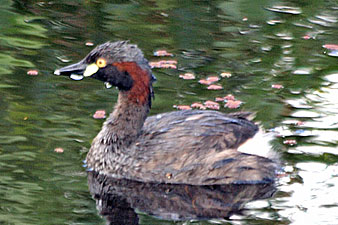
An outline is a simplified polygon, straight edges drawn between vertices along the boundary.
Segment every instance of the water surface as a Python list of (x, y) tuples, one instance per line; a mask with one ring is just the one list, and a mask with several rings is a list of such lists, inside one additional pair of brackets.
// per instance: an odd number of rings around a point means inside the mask
[[(111, 40), (129, 40), (139, 46), (151, 62), (165, 59), (178, 60), (177, 69), (153, 69), (158, 80), (154, 86), (156, 97), (150, 114), (175, 110), (172, 105), (190, 105), (195, 102), (203, 102), (231, 94), (243, 103), (236, 109), (224, 108), (225, 103), (220, 102), (220, 111), (229, 112), (244, 110), (256, 112), (255, 121), (268, 131), (272, 131), (278, 134), (273, 143), (274, 149), (281, 154), (287, 175), (280, 179), (277, 192), (272, 198), (248, 203), (244, 214), (233, 216), (226, 220), (187, 221), (175, 222), (152, 217), (142, 212), (138, 215), (142, 224), (338, 224), (338, 200), (337, 196), (338, 178), (338, 66), (337, 39), (338, 5), (336, 1), (152, 1), (17, 1), (3, 0), (0, 9), (0, 115), (0, 224), (105, 224), (105, 220), (98, 214), (95, 203), (88, 190), (86, 173), (82, 162), (93, 138), (99, 130), (103, 121), (92, 118), (96, 110), (103, 109), (110, 112), (116, 100), (117, 92), (113, 89), (106, 89), (101, 82), (89, 79), (76, 82), (64, 77), (53, 76), (54, 69), (79, 60), (93, 48), (86, 42), (91, 42), (95, 45)], [(211, 76), (219, 76), (223, 72), (231, 73), (231, 77), (222, 79), (216, 83), (222, 86), (223, 90), (209, 90), (197, 80)], [(162, 49), (174, 53), (174, 57), (155, 57), (153, 52)], [(183, 80), (178, 76), (187, 72), (195, 74), (196, 80)], [(26, 74), (31, 70), (38, 70), (38, 75), (34, 76)], [(63, 153), (54, 152), (54, 148), (63, 148)]]

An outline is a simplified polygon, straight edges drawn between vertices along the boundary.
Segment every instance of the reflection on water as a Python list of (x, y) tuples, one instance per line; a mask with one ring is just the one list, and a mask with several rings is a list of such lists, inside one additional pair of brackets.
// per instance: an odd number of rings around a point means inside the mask
[(93, 197), (96, 201), (97, 208), (110, 224), (139, 224), (139, 219), (135, 209), (161, 219), (178, 221), (183, 220), (204, 220), (216, 218), (227, 218), (236, 213), (240, 213), (246, 203), (252, 201), (271, 197), (276, 190), (274, 184), (250, 185), (226, 185), (204, 186), (182, 185), (158, 184), (144, 183), (127, 180), (119, 180), (95, 173), (89, 171), (88, 176), (88, 182), (90, 191)]
[(19, 56), (21, 55), (18, 51), (17, 54), (13, 54), (13, 50), (17, 49), (21, 49), (24, 55), (34, 55), (38, 54), (32, 50), (36, 50), (40, 49), (45, 45), (40, 41), (47, 37), (44, 32), (48, 31), (42, 26), (38, 24), (31, 24), (27, 21), (33, 21), (40, 18), (36, 17), (22, 15), (15, 13), (11, 11), (11, 1), (1, 1), (0, 18), (1, 21), (0, 26), (1, 33), (0, 34), (0, 44), (1, 48), (0, 59), (0, 74), (6, 74), (11, 73), (12, 67), (34, 67), (33, 63)]
[[(104, 224), (89, 193), (82, 162), (92, 139), (101, 127), (102, 120), (92, 119), (94, 112), (100, 109), (110, 112), (118, 94), (112, 89), (105, 89), (101, 83), (88, 79), (74, 81), (52, 76), (54, 69), (81, 59), (92, 47), (84, 44), (91, 41), (95, 45), (111, 40), (128, 39), (139, 45), (149, 60), (159, 60), (152, 52), (163, 49), (173, 53), (173, 57), (162, 57), (177, 60), (177, 69), (153, 69), (158, 80), (154, 86), (156, 98), (150, 114), (175, 110), (172, 105), (190, 105), (195, 102), (203, 102), (231, 94), (242, 103), (238, 109), (224, 108), (225, 102), (220, 102), (220, 111), (229, 112), (244, 110), (256, 112), (255, 121), (267, 130), (275, 131), (278, 137), (273, 141), (274, 149), (280, 153), (283, 159), (287, 176), (280, 178), (275, 196), (243, 205), (245, 213), (233, 215), (226, 220), (212, 220), (193, 223), (200, 224), (216, 223), (225, 224), (337, 224), (338, 199), (333, 197), (338, 185), (337, 94), (337, 38), (338, 8), (335, 1), (251, 1), (247, 0), (227, 1), (101, 1), (64, 1), (23, 1), (3, 0), (0, 9), (0, 204), (0, 223), (9, 224)], [(223, 72), (229, 72), (233, 76), (221, 79), (216, 83), (222, 86), (223, 90), (209, 90), (197, 81), (210, 76), (218, 76)], [(148, 216), (149, 212), (138, 205), (137, 216), (141, 224), (169, 224), (174, 222)], [(196, 76), (196, 80), (181, 80), (178, 75), (189, 72)], [(211, 199), (210, 203), (218, 205), (213, 195), (220, 192), (207, 192), (204, 199)], [(27, 70), (38, 70), (38, 76), (27, 76)], [(156, 198), (168, 196), (152, 191)], [(53, 152), (58, 147), (64, 149), (63, 153)], [(181, 192), (176, 192), (178, 201)], [(189, 223), (189, 220), (175, 223)]]

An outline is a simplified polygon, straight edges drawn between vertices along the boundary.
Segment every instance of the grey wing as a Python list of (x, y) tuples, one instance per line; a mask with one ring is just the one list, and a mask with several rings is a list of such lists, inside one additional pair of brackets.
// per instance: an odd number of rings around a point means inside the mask
[(213, 111), (197, 111), (189, 110), (187, 111), (178, 111), (150, 117), (145, 122), (142, 135), (139, 139), (146, 141), (145, 145), (152, 145), (152, 147), (158, 146), (164, 150), (176, 149), (177, 147), (190, 146), (197, 147), (203, 149), (214, 148), (220, 151), (227, 149), (236, 149), (247, 140), (255, 135), (259, 128), (252, 122), (240, 117), (231, 117), (219, 112)]
[[(260, 180), (273, 177), (274, 169), (271, 160), (238, 152), (236, 149), (243, 143), (250, 138), (254, 136), (258, 129), (256, 125), (238, 115), (234, 116), (228, 116), (219, 112), (211, 111), (180, 111), (170, 113), (162, 114), (148, 118), (145, 123), (143, 132), (138, 140), (136, 153), (138, 152), (142, 155), (144, 163), (141, 167), (142, 168), (143, 180), (152, 180), (171, 183), (179, 183), (188, 182), (194, 184), (207, 184), (245, 182), (251, 183)], [(261, 168), (261, 164), (265, 164), (266, 168)]]

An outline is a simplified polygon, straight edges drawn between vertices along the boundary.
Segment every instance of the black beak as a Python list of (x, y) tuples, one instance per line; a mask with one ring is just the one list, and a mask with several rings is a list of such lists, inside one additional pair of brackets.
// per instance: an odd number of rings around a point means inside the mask
[(87, 65), (84, 60), (82, 60), (79, 62), (65, 67), (55, 70), (54, 73), (56, 75), (62, 75), (71, 76), (72, 74), (79, 75), (83, 75), (84, 72), (87, 66)]

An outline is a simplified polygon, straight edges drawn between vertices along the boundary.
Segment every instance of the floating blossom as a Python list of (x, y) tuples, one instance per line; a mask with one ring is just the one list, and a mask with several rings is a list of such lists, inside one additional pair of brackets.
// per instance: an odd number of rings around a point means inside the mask
[(177, 68), (176, 64), (177, 66), (177, 61), (175, 60), (160, 60), (162, 61), (153, 62), (149, 62), (149, 64), (151, 67), (152, 68), (168, 68), (175, 69)]
[(200, 109), (202, 110), (205, 110), (206, 108), (207, 107), (202, 104), (197, 102), (194, 103), (190, 105), (192, 106), (190, 107)]
[(213, 101), (207, 100), (209, 101), (204, 102), (205, 107), (210, 108), (208, 109), (212, 109), (219, 110), (220, 108), (219, 103)]
[(234, 96), (230, 94), (226, 95), (228, 96), (222, 97), (216, 97), (215, 101), (225, 101), (226, 103), (224, 107), (229, 108), (236, 108), (241, 107), (239, 106), (243, 103), (241, 101), (237, 100), (236, 100)]
[(98, 110), (94, 113), (93, 118), (96, 119), (102, 119), (106, 117), (106, 115), (104, 114), (106, 114), (105, 110)]
[(154, 52), (154, 56), (173, 56), (173, 54), (168, 52), (165, 50), (159, 50)]
[(187, 105), (173, 105), (173, 107), (179, 110), (191, 110), (191, 107)]
[(329, 50), (338, 50), (338, 45), (334, 44), (326, 44), (321, 47), (328, 49)]
[(213, 85), (210, 85), (206, 88), (209, 90), (220, 90), (224, 88), (220, 85), (216, 85), (212, 84)]
[(224, 97), (216, 97), (215, 100), (217, 102), (221, 102), (225, 100)]
[(179, 77), (186, 80), (192, 80), (196, 78), (194, 74), (190, 73), (186, 73), (184, 74), (180, 74)]
[(239, 108), (242, 103), (241, 101), (237, 100), (228, 100), (226, 104), (225, 103), (225, 107), (232, 109), (237, 108)]
[(56, 149), (55, 147), (54, 152), (59, 153), (63, 153), (64, 151), (64, 149), (59, 147), (57, 148)]
[(223, 97), (217, 97), (216, 96), (215, 101), (219, 102), (222, 101), (235, 100), (235, 97), (233, 95), (229, 94), (227, 96)]
[(220, 78), (216, 76), (211, 76), (209, 77), (205, 78), (207, 79), (203, 79), (199, 80), (199, 83), (205, 85), (209, 85), (214, 83), (220, 80)]
[(28, 72), (27, 70), (27, 75), (35, 76), (38, 75), (38, 71), (36, 70), (29, 70)]
[(200, 81), (199, 79), (199, 83), (205, 85), (209, 85), (213, 82), (211, 82), (205, 79), (201, 79)]
[(233, 95), (229, 94), (223, 98), (225, 98), (225, 100), (235, 100), (235, 97)]
[(282, 89), (285, 87), (283, 85), (279, 84), (273, 84), (271, 87), (275, 89)]
[(207, 76), (207, 81), (209, 81), (213, 83), (218, 81), (221, 79), (217, 76), (209, 76), (208, 78)]

